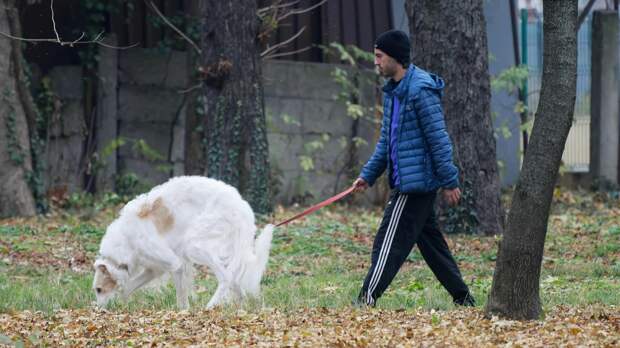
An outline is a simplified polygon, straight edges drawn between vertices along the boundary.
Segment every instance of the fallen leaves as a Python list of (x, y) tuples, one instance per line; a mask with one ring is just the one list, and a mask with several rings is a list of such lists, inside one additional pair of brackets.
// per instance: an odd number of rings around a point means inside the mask
[(384, 346), (454, 346), (467, 347), (508, 346), (616, 346), (620, 344), (620, 311), (613, 307), (594, 307), (578, 308), (558, 307), (547, 313), (545, 321), (512, 321), (495, 318), (485, 318), (479, 309), (466, 309), (450, 311), (394, 310), (343, 308), (338, 309), (316, 308), (285, 312), (267, 308), (253, 313), (242, 310), (151, 311), (145, 310), (129, 314), (87, 309), (58, 311), (49, 316), (36, 312), (24, 312), (0, 314), (0, 331), (6, 336), (3, 343), (9, 340), (28, 343), (34, 336), (40, 344), (53, 346), (70, 345), (139, 345), (159, 346), (163, 345), (268, 346), (310, 347), (325, 346), (347, 347)]
[[(597, 295), (575, 307), (561, 306), (548, 309), (544, 320), (523, 322), (484, 317), (480, 308), (452, 310), (357, 309), (341, 305), (327, 308), (314, 306), (324, 302), (307, 300), (311, 308), (283, 310), (279, 308), (249, 311), (230, 308), (216, 310), (168, 311), (145, 309), (126, 309), (112, 312), (92, 309), (50, 310), (51, 314), (29, 311), (10, 311), (0, 315), (0, 346), (21, 342), (28, 346), (118, 346), (140, 345), (157, 346), (308, 346), (364, 347), (369, 346), (448, 346), (471, 347), (504, 346), (620, 346), (620, 311), (617, 306), (586, 305), (590, 303), (618, 303), (610, 295), (617, 287), (617, 271), (619, 263), (620, 210), (616, 201), (603, 200), (599, 197), (559, 192), (555, 203), (564, 206), (551, 214), (541, 280), (542, 294), (552, 294), (554, 299), (575, 293), (576, 289), (595, 289)], [(276, 285), (280, 274), (291, 278), (318, 277), (338, 269), (338, 277), (366, 270), (380, 211), (359, 211), (334, 205), (283, 228), (275, 236), (265, 294)], [(86, 247), (96, 245), (111, 214), (104, 214), (87, 225), (66, 214), (51, 217), (0, 221), (0, 228), (5, 228), (0, 240), (0, 266), (6, 265), (9, 282), (27, 280), (37, 276), (19, 269), (17, 265), (29, 264), (41, 272), (60, 270), (62, 274), (89, 272), (96, 249)], [(484, 272), (492, 269), (498, 241), (496, 237), (457, 235), (447, 239), (471, 287), (483, 294), (490, 288), (491, 275)], [(420, 296), (437, 282), (428, 283), (418, 270), (429, 270), (418, 252), (404, 265), (401, 275), (418, 274), (399, 285), (397, 280), (388, 291), (405, 291), (405, 298)], [(308, 295), (313, 298), (348, 296), (347, 284), (335, 278), (320, 285)], [(284, 282), (282, 293), (295, 293), (291, 288), (305, 283)], [(279, 209), (274, 220), (290, 216), (292, 212)], [(197, 293), (212, 292), (202, 282)], [(205, 278), (205, 270), (199, 269), (200, 279)], [(578, 292), (580, 297), (586, 297), (587, 292)]]

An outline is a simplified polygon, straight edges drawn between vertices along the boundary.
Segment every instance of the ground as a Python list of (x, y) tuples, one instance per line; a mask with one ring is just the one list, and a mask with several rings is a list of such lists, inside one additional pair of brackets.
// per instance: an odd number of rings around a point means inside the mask
[[(29, 219), (0, 219), (0, 344), (35, 345), (167, 345), (266, 346), (493, 346), (504, 345), (537, 346), (620, 346), (620, 200), (617, 193), (593, 193), (557, 190), (549, 223), (541, 281), (541, 294), (545, 315), (541, 321), (517, 322), (484, 317), (483, 310), (491, 284), (498, 237), (448, 235), (448, 242), (478, 303), (476, 308), (457, 308), (426, 266), (418, 251), (414, 250), (398, 276), (374, 309), (356, 308), (349, 305), (358, 292), (368, 266), (373, 236), (381, 215), (380, 209), (367, 210), (337, 205), (331, 206), (275, 232), (272, 254), (264, 280), (262, 298), (237, 306), (231, 306), (210, 311), (203, 309), (216, 285), (207, 270), (200, 270), (192, 310), (179, 312), (175, 310), (174, 289), (170, 286), (136, 295), (125, 303), (117, 301), (107, 311), (93, 308), (92, 265), (101, 236), (119, 208), (119, 198), (109, 194), (95, 202), (77, 195), (48, 215)], [(265, 220), (280, 221), (303, 208), (277, 209), (275, 216)]]

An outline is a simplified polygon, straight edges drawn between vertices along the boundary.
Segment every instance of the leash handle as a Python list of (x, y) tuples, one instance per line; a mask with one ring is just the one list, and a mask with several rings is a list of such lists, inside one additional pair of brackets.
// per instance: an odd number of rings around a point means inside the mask
[(344, 191), (315, 205), (292, 217), (275, 225), (277, 227), (287, 224), (290, 222), (307, 215), (325, 206), (335, 202), (343, 198), (351, 193), (356, 187), (352, 186)]

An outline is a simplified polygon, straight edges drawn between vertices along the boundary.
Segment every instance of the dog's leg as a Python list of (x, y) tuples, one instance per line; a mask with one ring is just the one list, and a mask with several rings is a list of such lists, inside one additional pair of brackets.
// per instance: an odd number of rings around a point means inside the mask
[(140, 243), (136, 243), (135, 248), (139, 253), (139, 257), (142, 259), (143, 263), (150, 266), (150, 268), (159, 269), (165, 272), (174, 272), (180, 269), (183, 264), (182, 260), (161, 240), (153, 237), (146, 237), (141, 239)]
[(194, 241), (187, 244), (191, 245), (186, 249), (186, 256), (195, 263), (208, 266), (215, 276), (218, 282), (218, 286), (213, 296), (207, 305), (207, 308), (211, 308), (220, 303), (222, 299), (227, 295), (232, 281), (232, 276), (225, 266), (213, 257), (208, 248), (202, 243)]
[(214, 294), (211, 298), (206, 307), (207, 309), (211, 309), (216, 306), (221, 302), (223, 290), (222, 284), (218, 284), (218, 286)]
[(234, 284), (232, 288), (234, 297), (233, 296), (233, 300), (238, 302), (239, 301), (243, 299), (243, 293), (239, 284)]
[(185, 271), (186, 273), (185, 267), (181, 267), (179, 270), (173, 273), (173, 279), (175, 284), (177, 304), (178, 308), (183, 310), (189, 308), (189, 300), (188, 289), (185, 278), (186, 276)]
[[(207, 309), (210, 309), (218, 305), (231, 299), (231, 290), (232, 286), (230, 282), (223, 282), (218, 280), (218, 286), (214, 294), (210, 300), (207, 305)], [(233, 275), (229, 273), (226, 276), (227, 279), (231, 279)]]
[(197, 295), (194, 288), (194, 282), (195, 272), (196, 272), (193, 265), (189, 262), (187, 262), (183, 268), (184, 270), (183, 276), (184, 274), (183, 281), (183, 285), (184, 283), (187, 290), (188, 296), (190, 300), (196, 300), (197, 296)]
[(144, 269), (139, 275), (134, 278), (129, 280), (123, 292), (123, 296), (126, 298), (127, 297), (136, 290), (144, 285), (150, 281), (161, 275), (162, 273), (154, 271), (150, 269)]

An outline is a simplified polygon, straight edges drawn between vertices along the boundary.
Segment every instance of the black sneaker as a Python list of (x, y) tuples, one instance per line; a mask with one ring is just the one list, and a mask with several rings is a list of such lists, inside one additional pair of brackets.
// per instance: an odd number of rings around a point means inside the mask
[(365, 299), (365, 295), (361, 294), (358, 297), (351, 302), (351, 306), (355, 307), (356, 308), (360, 308), (375, 307), (376, 304), (374, 300), (372, 304), (368, 304)]
[(454, 304), (457, 305), (468, 307), (475, 307), (476, 303), (474, 297), (469, 293), (466, 294), (466, 295), (460, 298), (452, 300)]
[(355, 300), (351, 301), (351, 306), (355, 308), (361, 309), (366, 307), (366, 303), (357, 299), (353, 299)]

